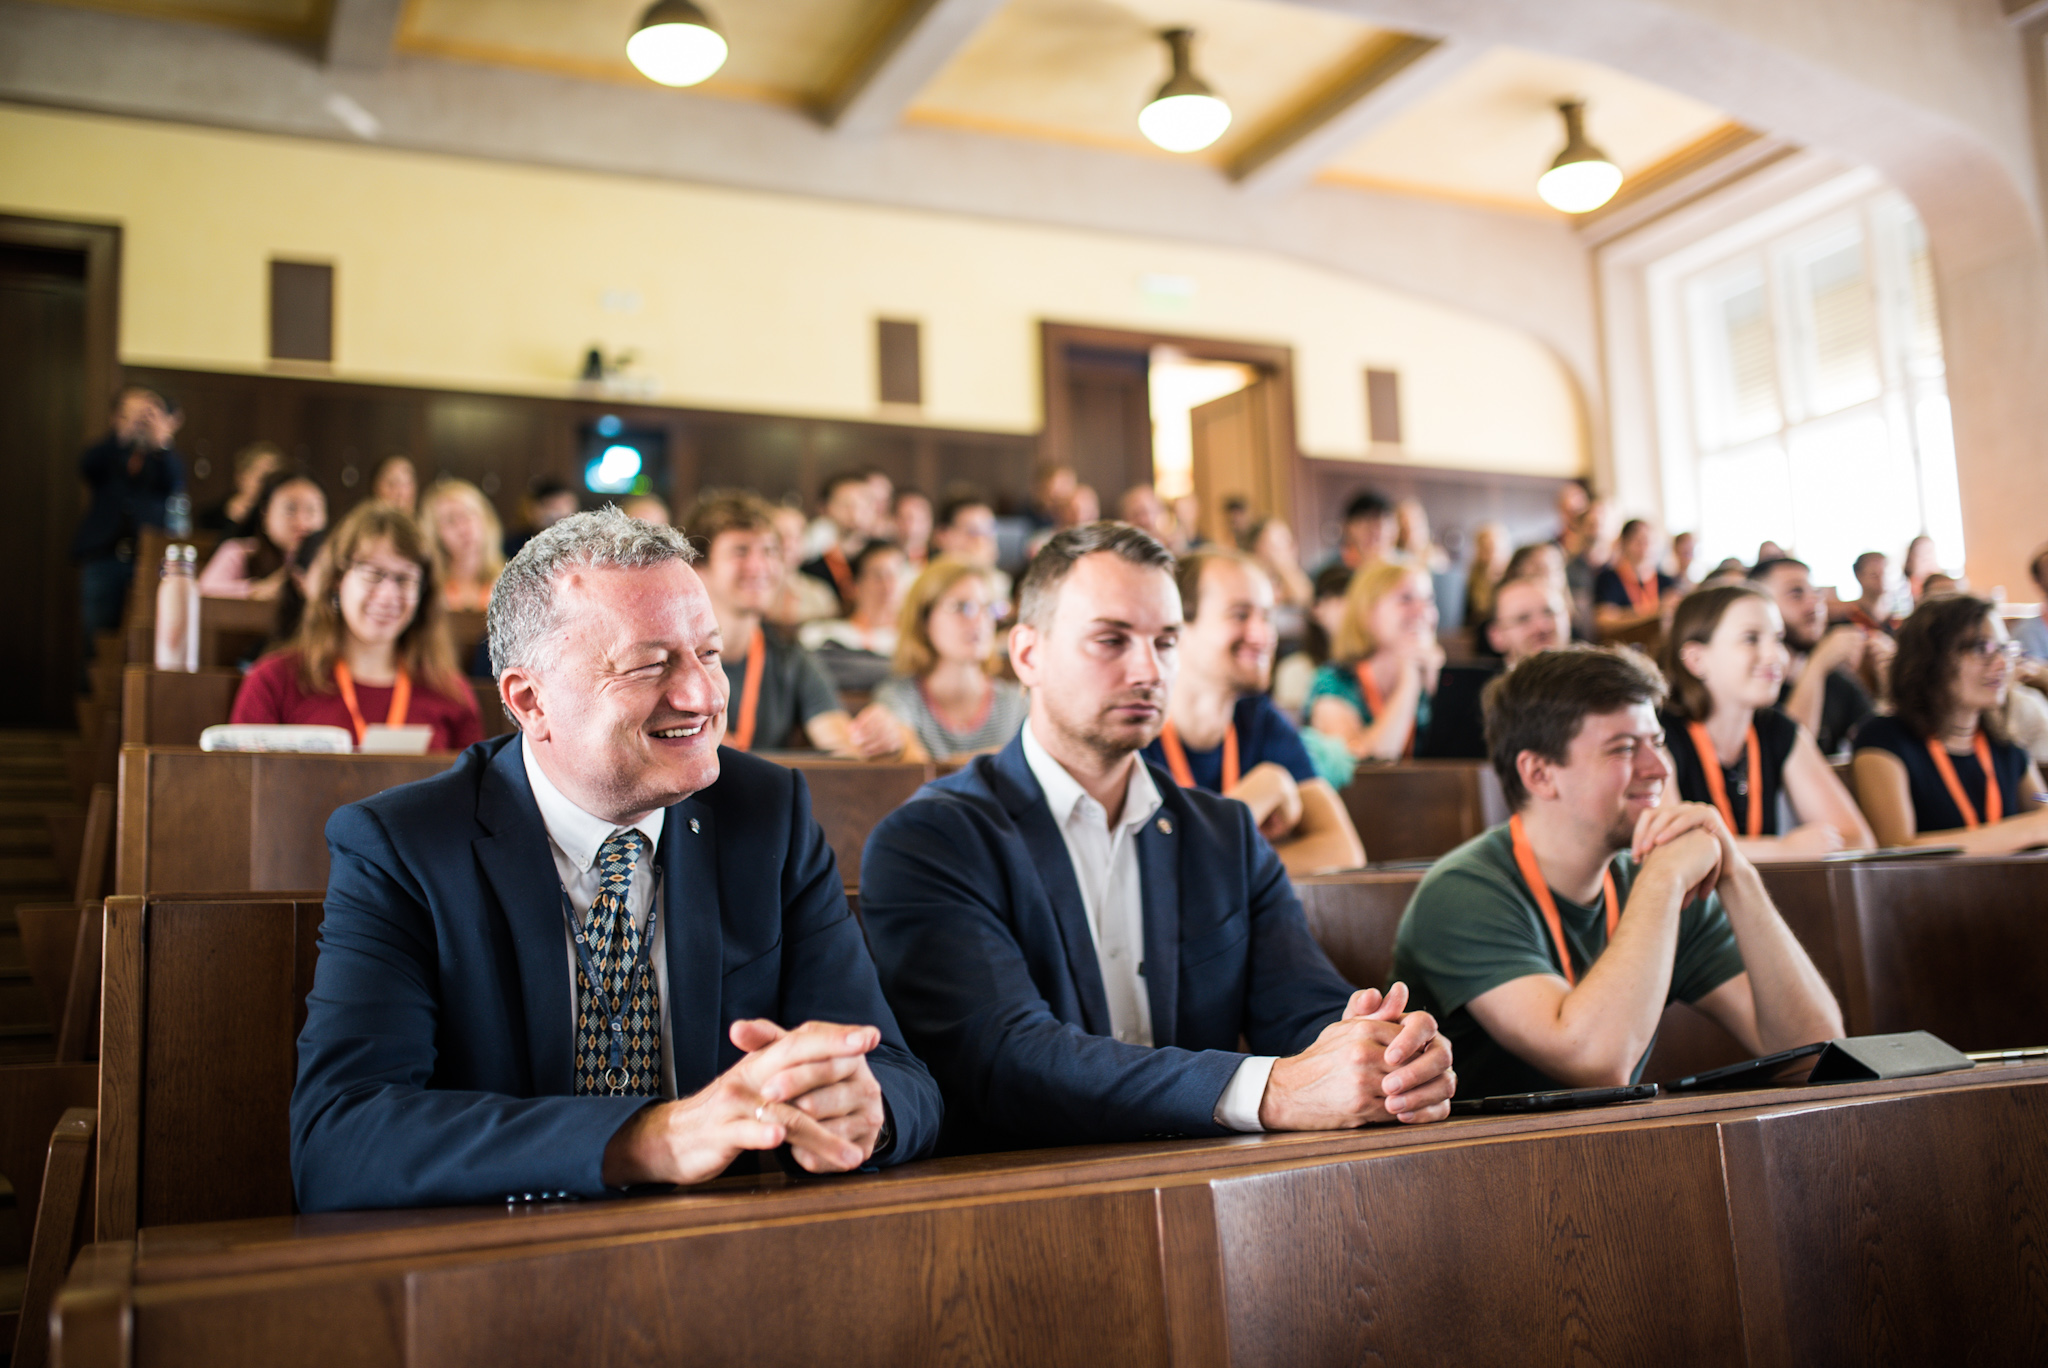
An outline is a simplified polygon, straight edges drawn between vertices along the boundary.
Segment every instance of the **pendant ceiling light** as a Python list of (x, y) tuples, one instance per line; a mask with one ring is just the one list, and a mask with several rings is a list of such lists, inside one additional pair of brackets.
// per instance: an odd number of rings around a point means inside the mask
[(706, 79), (723, 65), (729, 48), (710, 17), (690, 0), (657, 0), (642, 16), (627, 44), (627, 55), (635, 67), (652, 80), (673, 87), (692, 86)]
[(1139, 128), (1150, 141), (1166, 150), (1179, 153), (1195, 152), (1211, 145), (1225, 132), (1232, 118), (1229, 106), (1192, 72), (1190, 50), (1194, 34), (1192, 29), (1178, 28), (1160, 33), (1170, 49), (1172, 68), (1170, 77), (1139, 115)]
[(1567, 143), (1537, 185), (1539, 196), (1552, 207), (1570, 214), (1586, 213), (1608, 202), (1620, 187), (1624, 176), (1620, 168), (1586, 138), (1583, 127), (1584, 101), (1566, 100), (1557, 105), (1566, 125)]

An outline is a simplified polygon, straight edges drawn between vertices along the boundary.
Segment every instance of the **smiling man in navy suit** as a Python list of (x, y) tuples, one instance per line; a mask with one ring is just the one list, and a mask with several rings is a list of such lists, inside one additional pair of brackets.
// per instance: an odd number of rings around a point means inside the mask
[(566, 519), (529, 541), (498, 581), (488, 617), (501, 697), (520, 731), (470, 748), (448, 773), (339, 810), (327, 826), (332, 868), (291, 1113), (296, 1196), (303, 1210), (434, 1205), (548, 1196), (596, 1196), (641, 1184), (688, 1184), (716, 1177), (744, 1153), (788, 1147), (794, 1162), (815, 1173), (902, 1161), (931, 1149), (941, 1110), (933, 1079), (903, 1045), (797, 772), (720, 747), (728, 701), (716, 619), (682, 533), (607, 510)]
[(862, 912), (884, 988), (912, 1046), (931, 1067), (947, 1098), (945, 1149), (973, 1150), (1442, 1119), (1455, 1085), (1449, 1050), (1428, 1013), (1404, 1013), (1406, 987), (1352, 992), (1311, 937), (1282, 865), (1240, 802), (1176, 784), (1137, 755), (1162, 729), (1182, 618), (1170, 552), (1148, 534), (1124, 524), (1096, 523), (1059, 533), (1034, 559), (1024, 579), (1010, 659), (1032, 695), (1028, 724), (1007, 748), (931, 785), (875, 828), (862, 857)]

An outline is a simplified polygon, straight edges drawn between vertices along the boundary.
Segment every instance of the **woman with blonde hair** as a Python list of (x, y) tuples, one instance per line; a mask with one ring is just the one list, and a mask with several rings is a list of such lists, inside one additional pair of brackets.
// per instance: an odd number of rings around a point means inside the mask
[(476, 485), (460, 479), (442, 478), (427, 491), (421, 502), (420, 521), (439, 553), (442, 564), (442, 603), (448, 612), (481, 611), (487, 609), (492, 591), (504, 564), (502, 526), (489, 500)]
[(963, 561), (943, 556), (930, 562), (908, 589), (900, 610), (892, 676), (877, 688), (874, 701), (898, 718), (912, 735), (903, 758), (949, 759), (1001, 749), (1022, 727), (1029, 708), (1025, 693), (1015, 682), (994, 677), (996, 625), (1004, 606), (995, 596), (989, 572)]
[(1334, 646), (1334, 660), (1319, 669), (1309, 692), (1308, 719), (1310, 727), (1343, 743), (1358, 759), (1397, 760), (1413, 754), (1418, 734), (1429, 726), (1432, 700), (1445, 657), (1436, 635), (1438, 616), (1431, 577), (1423, 566), (1411, 563), (1376, 562), (1356, 572), (1351, 582)]
[(433, 554), (414, 520), (391, 505), (372, 500), (356, 507), (328, 536), (308, 577), (307, 601), (296, 633), (285, 647), (263, 658), (249, 673), (237, 694), (231, 720), (236, 723), (337, 725), (350, 729), (360, 746), (370, 724), (432, 726), (431, 750), (458, 751), (482, 739), (475, 695), (457, 666), (442, 616)]

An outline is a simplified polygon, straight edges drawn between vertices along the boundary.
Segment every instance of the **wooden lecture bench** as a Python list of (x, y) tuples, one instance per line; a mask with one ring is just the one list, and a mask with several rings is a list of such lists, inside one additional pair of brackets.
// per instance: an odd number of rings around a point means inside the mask
[(411, 1212), (354, 1213), (152, 1228), (86, 1248), (56, 1300), (58, 1361), (72, 1368), (151, 1363), (412, 1365), (560, 1363), (1241, 1365), (1406, 1364), (2034, 1362), (2048, 1335), (2041, 1255), (2048, 1229), (2048, 1065), (2012, 1064), (1917, 1079), (1778, 1089), (1519, 1118), (1463, 1118), (1433, 1127), (1162, 1142), (950, 1159), (825, 1180), (747, 1177), (681, 1195)]
[(1489, 764), (1479, 761), (1425, 760), (1386, 764), (1361, 764), (1340, 795), (1372, 863), (1436, 858), (1510, 817), (1499, 781)]

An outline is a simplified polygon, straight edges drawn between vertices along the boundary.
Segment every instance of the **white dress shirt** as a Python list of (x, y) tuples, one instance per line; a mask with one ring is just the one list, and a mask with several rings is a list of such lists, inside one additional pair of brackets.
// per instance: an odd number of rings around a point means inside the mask
[[(1134, 760), (1119, 818), (1112, 826), (1105, 810), (1039, 742), (1029, 720), (1023, 728), (1023, 750), (1065, 844), (1081, 894), (1110, 1011), (1112, 1034), (1120, 1042), (1150, 1047), (1155, 1044), (1144, 972), (1143, 894), (1137, 840), (1140, 829), (1153, 819), (1163, 801), (1141, 756)], [(1235, 1072), (1213, 1111), (1216, 1123), (1241, 1132), (1263, 1131), (1257, 1115), (1275, 1058), (1248, 1057)]]
[[(539, 765), (531, 748), (520, 741), (525, 770), (547, 832), (554, 866), (579, 922), (586, 916), (599, 889), (600, 879), (596, 864), (603, 843), (622, 828), (582, 810), (558, 790)], [(628, 913), (643, 936), (658, 883), (655, 858), (665, 819), (665, 809), (656, 809), (634, 827), (646, 841), (634, 864), (628, 892)], [(643, 955), (651, 957), (655, 987), (660, 1000), (659, 1026), (662, 1056), (662, 1097), (673, 1098), (677, 1095), (671, 1013), (665, 955), (667, 918), (658, 921), (652, 945), (643, 946)], [(572, 1037), (576, 1026), (578, 960), (571, 931), (565, 919), (563, 932), (570, 996)]]

